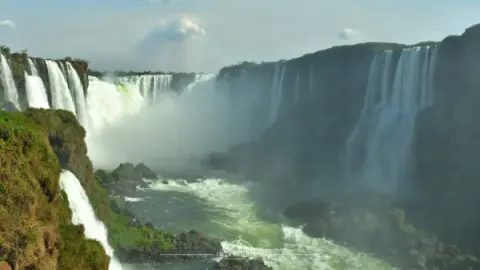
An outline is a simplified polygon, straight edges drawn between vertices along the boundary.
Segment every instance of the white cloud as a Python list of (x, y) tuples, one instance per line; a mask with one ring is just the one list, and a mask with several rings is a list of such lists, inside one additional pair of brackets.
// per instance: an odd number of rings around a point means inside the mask
[(12, 29), (15, 28), (15, 23), (13, 21), (9, 20), (4, 20), (0, 21), (0, 26), (4, 26), (12, 28)]
[(360, 32), (358, 30), (351, 28), (343, 28), (338, 34), (338, 38), (341, 40), (349, 40), (358, 36), (359, 36)]
[(198, 25), (193, 22), (189, 17), (185, 16), (180, 16), (176, 17), (173, 17), (159, 22), (140, 42), (155, 45), (166, 42), (175, 42), (187, 40), (193, 38), (202, 37), (206, 35), (205, 30)]
[(187, 70), (197, 70), (199, 68), (189, 65), (193, 62), (199, 61), (202, 55), (201, 51), (203, 42), (207, 32), (201, 27), (189, 16), (183, 15), (181, 16), (174, 16), (163, 20), (158, 23), (152, 28), (141, 38), (137, 42), (135, 47), (136, 55), (136, 59), (142, 63), (145, 68), (155, 70), (162, 66), (162, 69), (167, 69), (172, 71)]

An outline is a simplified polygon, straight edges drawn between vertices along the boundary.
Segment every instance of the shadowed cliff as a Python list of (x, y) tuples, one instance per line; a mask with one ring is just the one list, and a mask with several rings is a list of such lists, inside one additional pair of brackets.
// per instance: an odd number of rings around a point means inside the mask
[[(290, 60), (263, 64), (245, 63), (221, 69), (219, 77), (222, 85), (228, 85), (232, 96), (240, 96), (247, 91), (259, 92), (258, 97), (268, 96), (274, 82), (275, 66), (286, 66), (282, 83), (282, 99), (275, 122), (253, 142), (231, 147), (228, 153), (213, 153), (210, 157), (210, 165), (244, 174), (250, 179), (272, 183), (267, 189), (270, 195), (263, 193), (258, 196), (278, 198), (272, 200), (284, 207), (290, 202), (318, 196), (337, 197), (345, 191), (345, 142), (359, 119), (364, 102), (371, 64), (375, 55), (384, 50), (393, 50), (393, 62), (397, 63), (402, 50), (415, 46), (439, 46), (434, 76), (434, 105), (419, 112), (415, 124), (411, 159), (413, 171), (408, 184), (412, 193), (402, 194), (402, 207), (406, 209), (407, 216), (422, 228), (435, 233), (446, 242), (456, 244), (468, 251), (480, 252), (477, 244), (480, 239), (480, 220), (475, 209), (480, 203), (478, 195), (480, 191), (478, 161), (480, 154), (480, 145), (477, 139), (480, 129), (475, 121), (480, 101), (480, 84), (480, 26), (469, 27), (461, 36), (450, 36), (439, 42), (425, 42), (410, 46), (398, 44), (370, 43), (336, 47)], [(257, 109), (253, 109), (257, 115), (256, 121), (264, 123), (266, 102)]]

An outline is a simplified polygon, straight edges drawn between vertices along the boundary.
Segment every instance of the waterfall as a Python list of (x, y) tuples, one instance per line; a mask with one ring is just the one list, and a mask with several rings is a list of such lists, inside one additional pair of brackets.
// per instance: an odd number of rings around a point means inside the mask
[[(217, 88), (217, 74), (198, 74), (194, 82), (187, 86), (185, 90), (180, 93), (174, 92), (160, 94), (156, 105), (139, 108), (143, 111), (127, 116), (123, 116), (114, 124), (104, 128), (88, 141), (90, 156), (95, 165), (108, 167), (119, 162), (127, 160), (134, 162), (141, 161), (154, 163), (163, 158), (184, 159), (198, 156), (215, 151), (225, 151), (233, 144), (240, 143), (252, 138), (252, 129), (246, 128), (245, 124), (251, 112), (247, 106), (234, 107), (229, 98), (229, 91)], [(142, 99), (141, 92), (135, 81), (132, 85), (126, 85), (129, 91), (134, 91), (138, 97)], [(98, 107), (106, 107), (113, 103), (112, 98), (109, 98), (108, 104), (101, 103)], [(108, 92), (89, 89), (95, 95)], [(101, 100), (89, 94), (87, 99)], [(238, 103), (248, 99), (248, 95), (242, 99), (237, 99)], [(138, 143), (130, 144), (133, 137)], [(113, 89), (108, 91), (118, 93)], [(106, 112), (111, 113), (113, 109)], [(94, 86), (91, 82), (90, 87)]]
[(274, 71), (272, 86), (270, 90), (270, 107), (269, 105), (270, 111), (268, 121), (267, 128), (274, 124), (276, 120), (282, 100), (283, 96), (283, 83), (285, 72), (287, 67), (286, 64), (277, 64), (275, 67), (275, 73)]
[(134, 87), (138, 88), (141, 94), (147, 102), (149, 104), (156, 104), (158, 97), (162, 92), (166, 92), (171, 91), (172, 74), (160, 74), (158, 75), (142, 75), (121, 77), (117, 79), (117, 82), (134, 86)]
[[(386, 51), (376, 55), (371, 65), (364, 104), (360, 117), (346, 143), (347, 183), (351, 189), (374, 189), (384, 192), (396, 192), (401, 188), (409, 188), (406, 182), (410, 176), (411, 149), (417, 112), (433, 104), (433, 77), (438, 47), (416, 47), (409, 49), (402, 50), (397, 63), (394, 59), (394, 52)], [(391, 75), (393, 71), (393, 79)]]
[(52, 97), (52, 104), (54, 109), (63, 109), (68, 110), (76, 115), (76, 110), (74, 102), (66, 80), (57, 62), (50, 60), (45, 60), (47, 66), (50, 85)]
[(4, 101), (8, 101), (12, 103), (17, 109), (20, 108), (18, 94), (14, 79), (13, 78), (12, 72), (6, 58), (3, 54), (0, 53), (0, 79), (2, 83), (4, 91)]
[(309, 95), (312, 96), (313, 96), (313, 90), (314, 86), (313, 85), (313, 69), (314, 65), (313, 62), (312, 62), (309, 69)]
[(300, 91), (299, 87), (300, 79), (300, 74), (301, 73), (297, 72), (296, 76), (294, 92), (294, 102), (298, 102), (299, 100), (300, 95), (299, 91)]
[(32, 59), (31, 58), (27, 58), (27, 62), (32, 76), (39, 76), (38, 70), (37, 69)]
[(81, 184), (74, 174), (67, 170), (62, 170), (60, 177), (60, 183), (61, 189), (65, 191), (68, 197), (69, 205), (72, 212), (72, 223), (76, 225), (82, 224), (85, 229), (84, 233), (86, 238), (93, 239), (99, 241), (105, 250), (107, 255), (111, 257), (109, 268), (111, 270), (121, 270), (122, 266), (114, 256), (113, 253), (113, 248), (108, 244), (107, 230), (104, 224), (96, 218), (95, 214), (89, 202), (89, 200)]
[(75, 106), (78, 117), (79, 122), (81, 123), (84, 128), (88, 130), (89, 128), (88, 114), (86, 110), (86, 102), (82, 83), (76, 71), (68, 61), (66, 65), (67, 69), (67, 75), (69, 80), (72, 87), (75, 100)]
[(143, 106), (144, 108), (144, 99), (140, 93), (139, 88), (134, 85), (121, 86), (113, 83), (101, 80), (95, 77), (89, 76), (89, 83), (88, 94), (86, 100), (86, 104), (91, 128), (96, 132), (102, 129), (106, 126), (114, 123), (126, 116), (138, 113)]
[(50, 108), (48, 100), (47, 93), (45, 87), (41, 78), (37, 76), (29, 76), (25, 71), (26, 96), (27, 94), (28, 107), (37, 108), (44, 108), (46, 109)]
[(31, 73), (31, 76), (27, 74), (27, 72), (24, 73), (25, 79), (27, 100), (28, 104), (28, 107), (37, 108), (43, 108), (47, 109), (51, 107), (48, 101), (47, 91), (44, 84), (32, 59), (27, 57), (27, 62), (29, 69)]

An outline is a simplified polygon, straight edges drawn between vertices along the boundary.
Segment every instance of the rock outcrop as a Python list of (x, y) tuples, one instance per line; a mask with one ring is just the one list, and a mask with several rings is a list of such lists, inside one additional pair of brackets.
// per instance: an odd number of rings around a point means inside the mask
[(140, 163), (136, 165), (129, 163), (121, 163), (116, 169), (109, 173), (103, 170), (97, 170), (95, 174), (104, 188), (108, 189), (110, 194), (114, 195), (119, 194), (127, 195), (134, 192), (138, 186), (142, 188), (148, 187), (148, 184), (143, 180), (153, 180), (157, 179), (157, 173), (148, 168), (144, 163)]

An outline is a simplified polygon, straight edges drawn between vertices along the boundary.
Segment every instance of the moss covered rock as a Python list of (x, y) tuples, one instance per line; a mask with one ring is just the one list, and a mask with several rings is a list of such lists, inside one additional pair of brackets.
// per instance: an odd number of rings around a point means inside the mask
[(100, 244), (96, 241), (86, 239), (80, 226), (70, 224), (71, 217), (66, 194), (61, 192), (59, 184), (60, 167), (56, 156), (49, 143), (48, 137), (44, 130), (32, 121), (25, 117), (23, 113), (14, 113), (0, 112), (0, 172), (0, 232), (0, 260), (4, 260), (15, 269), (108, 269), (109, 260)]

